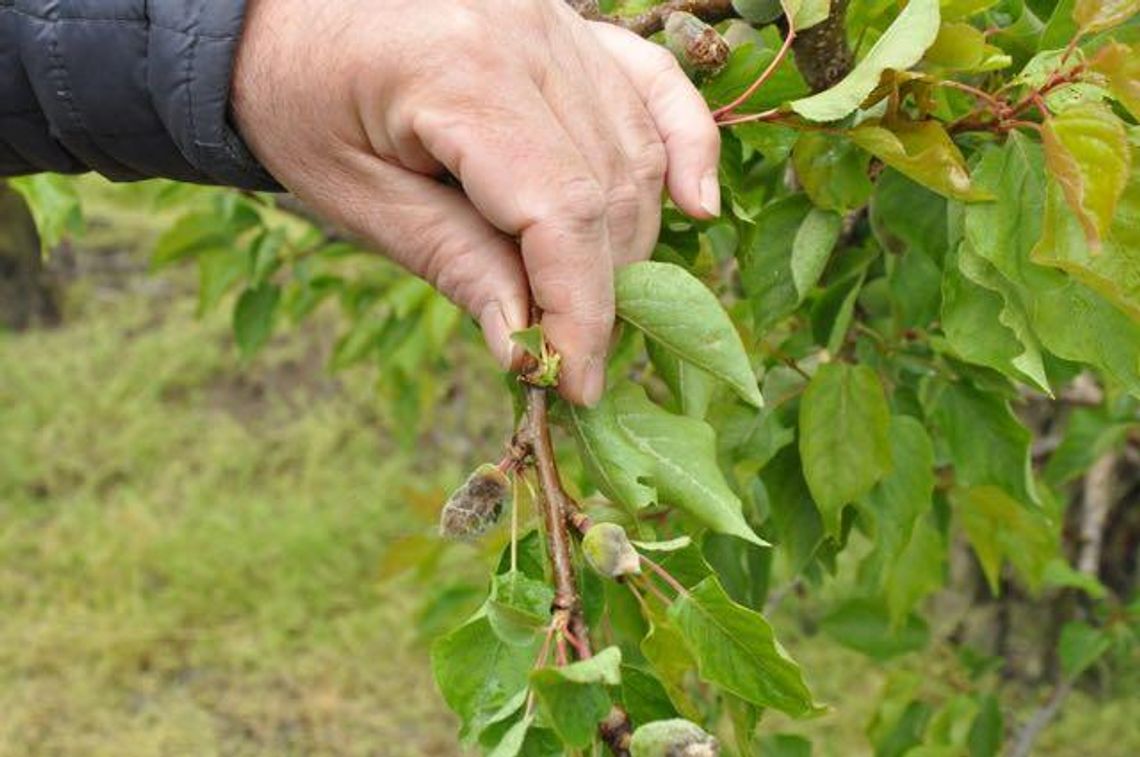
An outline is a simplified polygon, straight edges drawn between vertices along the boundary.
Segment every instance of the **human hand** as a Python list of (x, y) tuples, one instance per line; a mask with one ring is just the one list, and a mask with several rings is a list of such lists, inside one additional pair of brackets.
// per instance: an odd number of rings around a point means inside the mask
[[(603, 392), (605, 359), (614, 320), (613, 269), (649, 256), (658, 235), (662, 184), (680, 208), (699, 219), (718, 215), (720, 200), (716, 171), (720, 136), (705, 104), (667, 51), (620, 28), (581, 19), (560, 0), (441, 0), (410, 3), (364, 0), (314, 4), (305, 0), (251, 0), (234, 74), (233, 105), (238, 127), (261, 162), (285, 186), (316, 211), (353, 232), (429, 282), (479, 320), (489, 347), (505, 367), (518, 359), (508, 336), (528, 324), (530, 299), (542, 310), (545, 335), (564, 358), (559, 391), (572, 402), (593, 404)], [(462, 192), (437, 180), (446, 171), (461, 181)]]

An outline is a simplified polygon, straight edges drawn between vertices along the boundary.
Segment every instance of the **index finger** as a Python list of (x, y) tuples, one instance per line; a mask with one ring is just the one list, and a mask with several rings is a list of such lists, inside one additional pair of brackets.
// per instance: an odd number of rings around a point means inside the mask
[[(421, 113), (415, 119), (415, 132), (425, 148), (459, 179), (473, 205), (495, 226), (520, 238), (522, 256), (535, 303), (543, 312), (544, 333), (564, 359), (559, 391), (570, 401), (592, 405), (600, 399), (604, 386), (605, 358), (614, 321), (613, 261), (606, 224), (606, 198), (602, 186), (533, 83), (499, 84), (498, 92), (510, 92), (509, 98), (488, 94), (478, 103), (453, 103), (437, 114)], [(583, 113), (581, 118), (594, 118), (595, 114)]]
[(659, 45), (645, 40), (633, 33), (605, 22), (591, 22), (592, 28), (603, 46), (616, 61), (645, 104), (665, 145), (668, 159), (666, 181), (670, 195), (679, 207), (692, 216), (702, 218), (718, 216), (720, 211), (720, 190), (717, 172), (720, 148), (719, 130), (704, 99), (684, 74), (673, 55)]

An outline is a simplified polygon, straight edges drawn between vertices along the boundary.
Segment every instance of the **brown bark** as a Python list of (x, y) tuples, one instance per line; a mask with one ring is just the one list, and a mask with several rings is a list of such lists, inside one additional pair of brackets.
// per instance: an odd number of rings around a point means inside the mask
[(826, 20), (808, 29), (798, 32), (792, 46), (796, 65), (814, 93), (832, 87), (846, 76), (854, 66), (854, 54), (846, 40), (845, 17), (848, 0), (831, 0), (830, 14)]

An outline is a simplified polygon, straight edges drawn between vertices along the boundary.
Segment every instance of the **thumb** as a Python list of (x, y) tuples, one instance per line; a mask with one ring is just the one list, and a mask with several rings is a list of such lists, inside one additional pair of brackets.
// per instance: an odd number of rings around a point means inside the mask
[(327, 194), (324, 201), (315, 197), (310, 203), (328, 217), (339, 222), (412, 273), (421, 277), (478, 320), (491, 352), (506, 370), (517, 366), (519, 355), (509, 336), (527, 326), (529, 319), (529, 286), (517, 243), (486, 221), (461, 192), (434, 179), (379, 160), (369, 159), (367, 170), (355, 170), (343, 175), (341, 190)]

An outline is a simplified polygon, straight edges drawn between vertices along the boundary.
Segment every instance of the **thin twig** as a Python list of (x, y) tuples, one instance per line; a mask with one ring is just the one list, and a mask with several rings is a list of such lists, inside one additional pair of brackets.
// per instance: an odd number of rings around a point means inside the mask
[[(567, 664), (566, 639), (572, 639), (579, 660), (591, 657), (589, 631), (583, 614), (574, 571), (569, 532), (572, 523), (578, 530), (588, 526), (588, 521), (563, 488), (557, 467), (550, 432), (547, 389), (528, 385), (525, 389), (527, 410), (519, 436), (528, 442), (539, 485), (539, 496), (535, 498), (542, 517), (547, 543), (547, 556), (551, 566), (555, 588), (554, 611), (556, 617), (561, 616), (556, 644), (560, 664)], [(615, 706), (598, 726), (599, 736), (615, 757), (628, 757), (632, 726), (625, 709)]]
[(714, 119), (719, 121), (732, 114), (735, 109), (745, 103), (773, 74), (786, 57), (796, 36), (794, 28), (789, 28), (783, 43), (770, 63), (757, 78), (737, 97), (728, 104), (719, 108), (713, 112)]
[(666, 570), (654, 561), (644, 555), (640, 555), (640, 560), (681, 596), (687, 596), (689, 591), (674, 577)]

